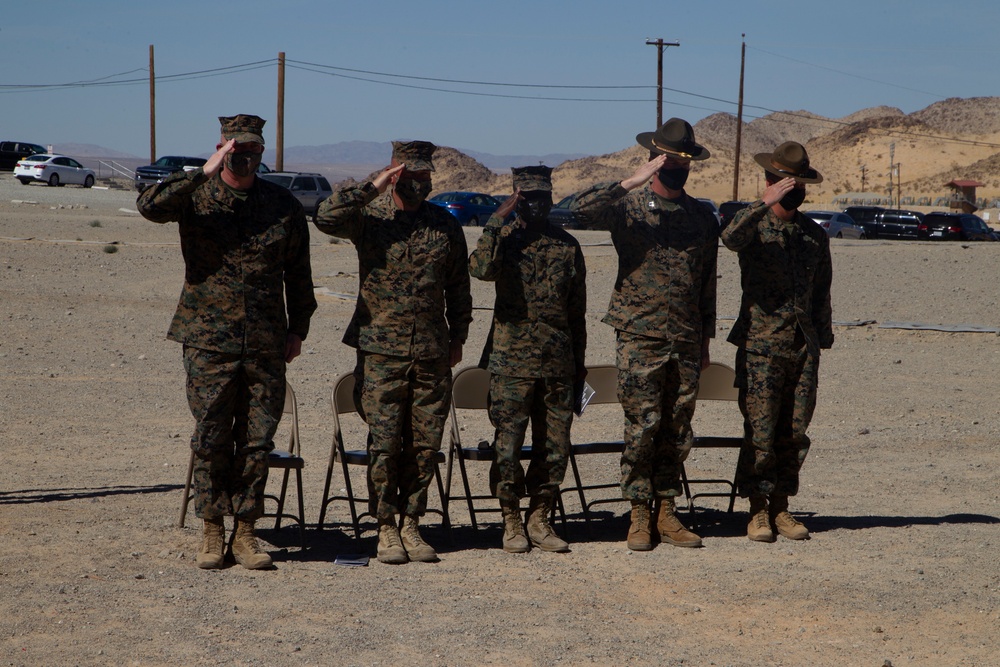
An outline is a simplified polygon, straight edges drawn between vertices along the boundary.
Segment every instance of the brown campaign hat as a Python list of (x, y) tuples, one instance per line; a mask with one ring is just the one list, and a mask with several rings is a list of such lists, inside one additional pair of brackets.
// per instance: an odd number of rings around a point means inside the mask
[(819, 183), (823, 181), (823, 176), (816, 170), (810, 167), (809, 160), (806, 150), (801, 144), (793, 141), (787, 141), (778, 146), (772, 153), (759, 153), (754, 156), (754, 160), (768, 172), (783, 178), (791, 177), (800, 183)]
[(437, 147), (432, 143), (424, 141), (392, 141), (393, 149), (392, 157), (399, 163), (405, 164), (408, 171), (434, 171), (432, 156)]
[(538, 191), (552, 191), (551, 178), (552, 169), (550, 167), (538, 165), (540, 166), (528, 166), (512, 168), (512, 179), (514, 189), (518, 189), (523, 192)]
[(219, 117), (222, 135), (228, 140), (235, 139), (237, 143), (246, 143), (253, 142), (261, 144), (265, 144), (262, 134), (262, 130), (266, 121), (255, 115), (241, 114), (230, 117)]
[(667, 154), (690, 160), (704, 160), (711, 156), (709, 150), (695, 142), (693, 127), (687, 122), (678, 118), (671, 118), (654, 132), (646, 132), (636, 135), (636, 141), (642, 146), (657, 154)]

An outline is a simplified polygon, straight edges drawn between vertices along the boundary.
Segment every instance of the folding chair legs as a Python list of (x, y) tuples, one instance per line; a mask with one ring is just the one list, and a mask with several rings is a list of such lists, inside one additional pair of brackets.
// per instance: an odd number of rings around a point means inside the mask
[(183, 528), (185, 525), (186, 515), (190, 499), (191, 499), (191, 490), (194, 462), (194, 454), (192, 451), (189, 461), (182, 503), (177, 526)]

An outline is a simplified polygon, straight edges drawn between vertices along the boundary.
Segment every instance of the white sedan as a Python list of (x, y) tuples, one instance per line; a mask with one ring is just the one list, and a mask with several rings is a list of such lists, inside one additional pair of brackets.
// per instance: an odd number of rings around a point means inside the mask
[(95, 180), (95, 173), (92, 169), (86, 168), (74, 159), (63, 155), (35, 154), (19, 160), (14, 169), (14, 175), (22, 184), (27, 185), (34, 181), (46, 183), (50, 186), (61, 186), (67, 184), (76, 184), (88, 188), (93, 187)]
[(842, 238), (866, 239), (866, 235), (863, 228), (857, 225), (851, 217), (844, 213), (828, 211), (805, 211), (804, 215), (812, 219), (826, 231), (829, 237), (841, 239)]

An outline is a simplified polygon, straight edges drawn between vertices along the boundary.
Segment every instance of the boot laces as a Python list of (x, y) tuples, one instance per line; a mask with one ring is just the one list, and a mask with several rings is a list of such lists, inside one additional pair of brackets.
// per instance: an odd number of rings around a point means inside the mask
[(762, 510), (756, 513), (753, 518), (754, 527), (758, 529), (770, 528), (767, 512)]
[(401, 547), (400, 535), (393, 525), (384, 525), (380, 532), (380, 537), (384, 542), (387, 547)]

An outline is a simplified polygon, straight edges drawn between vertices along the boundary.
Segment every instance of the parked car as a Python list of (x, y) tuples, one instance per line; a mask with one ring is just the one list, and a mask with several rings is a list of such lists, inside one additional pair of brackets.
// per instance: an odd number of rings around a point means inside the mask
[(576, 196), (575, 194), (563, 198), (551, 208), (548, 218), (549, 223), (566, 229), (583, 229), (587, 227), (586, 223), (583, 220), (571, 207), (575, 200)]
[(816, 221), (827, 233), (830, 238), (838, 238), (867, 239), (864, 229), (854, 223), (853, 219), (844, 213), (829, 211), (804, 211), (804, 215)]
[(332, 195), (332, 187), (325, 177), (317, 173), (293, 172), (269, 172), (261, 174), (258, 170), (261, 178), (289, 189), (302, 205), (307, 214), (315, 218), (318, 211), (319, 204), (327, 198)]
[(500, 205), (499, 201), (490, 195), (476, 192), (443, 192), (432, 197), (426, 201), (443, 208), (450, 213), (464, 226), (483, 226)]
[(88, 188), (93, 187), (95, 180), (95, 171), (85, 167), (73, 158), (67, 156), (42, 153), (29, 156), (16, 163), (14, 170), (14, 177), (26, 186), (32, 182), (41, 182), (46, 183), (50, 186), (62, 186), (68, 184), (76, 184)]
[(975, 215), (955, 212), (932, 212), (924, 215), (923, 224), (918, 227), (918, 234), (921, 239), (938, 240), (984, 241), (996, 241), (995, 233), (982, 219)]
[(148, 187), (160, 182), (171, 174), (182, 170), (191, 171), (203, 166), (206, 162), (204, 158), (177, 156), (163, 156), (156, 160), (153, 164), (140, 167), (135, 170), (134, 184), (137, 191), (141, 193)]
[(887, 209), (871, 206), (850, 206), (842, 211), (851, 217), (857, 225), (863, 228), (868, 239), (919, 239), (918, 228), (923, 221), (923, 213), (905, 210)]
[(698, 202), (699, 201), (703, 203), (710, 208), (716, 219), (718, 224), (721, 226), (721, 217), (719, 209), (712, 199), (704, 198), (698, 198)]
[(24, 142), (10, 141), (2, 141), (0, 144), (0, 170), (13, 170), (17, 163), (24, 158), (36, 154), (47, 153), (47, 151), (43, 146), (36, 144)]
[(719, 206), (720, 225), (723, 229), (732, 221), (733, 217), (738, 211), (751, 205), (752, 202), (733, 200), (724, 202)]

